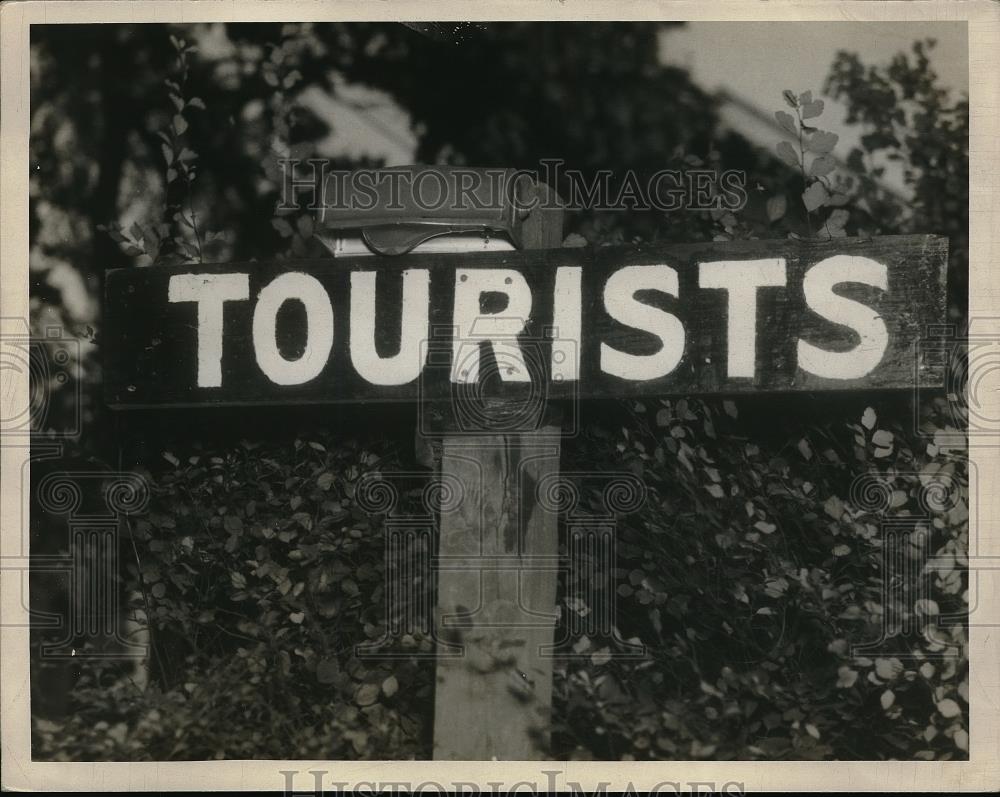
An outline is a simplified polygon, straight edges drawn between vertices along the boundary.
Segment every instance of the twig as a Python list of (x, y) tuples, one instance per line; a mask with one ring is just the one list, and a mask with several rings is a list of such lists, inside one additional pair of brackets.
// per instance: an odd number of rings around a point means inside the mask
[[(805, 169), (805, 153), (803, 141), (803, 122), (800, 109), (796, 106), (795, 110), (799, 122), (798, 129), (798, 137), (800, 156), (799, 165), (803, 183), (803, 194), (807, 191), (808, 187)], [(806, 215), (807, 229), (809, 237), (813, 235), (811, 223), (811, 211), (806, 207)]]

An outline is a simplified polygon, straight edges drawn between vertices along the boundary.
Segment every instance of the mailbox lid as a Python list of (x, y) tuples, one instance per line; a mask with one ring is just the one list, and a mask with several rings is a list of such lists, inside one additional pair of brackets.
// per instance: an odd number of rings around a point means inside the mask
[(522, 224), (537, 194), (534, 181), (526, 173), (510, 168), (478, 168), (447, 166), (402, 166), (328, 175), (323, 186), (318, 222), (320, 232), (355, 230), (376, 253), (390, 255), (404, 254), (430, 238), (473, 233), (497, 233), (520, 248)]

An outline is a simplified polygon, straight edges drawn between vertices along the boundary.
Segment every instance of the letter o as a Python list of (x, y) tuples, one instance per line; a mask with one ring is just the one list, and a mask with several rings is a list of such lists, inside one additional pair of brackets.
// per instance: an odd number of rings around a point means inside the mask
[[(333, 312), (327, 292), (316, 278), (300, 272), (289, 272), (276, 278), (261, 291), (254, 312), (252, 330), (253, 345), (257, 362), (264, 374), (273, 382), (280, 385), (295, 385), (304, 383), (318, 376), (326, 365), (333, 343)], [(285, 359), (277, 347), (276, 322), (278, 311), (285, 302), (293, 299), (301, 301), (306, 311), (306, 344), (302, 356), (293, 360)]]

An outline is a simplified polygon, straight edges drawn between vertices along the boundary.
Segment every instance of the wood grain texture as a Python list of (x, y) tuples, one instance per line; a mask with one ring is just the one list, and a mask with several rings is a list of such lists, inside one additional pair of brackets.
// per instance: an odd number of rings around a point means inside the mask
[(539, 504), (534, 489), (546, 473), (559, 473), (559, 427), (547, 426), (531, 432), (508, 435), (446, 436), (443, 442), (442, 471), (459, 479), (466, 492), (457, 510), (440, 517), (437, 630), (442, 638), (463, 648), (462, 656), (438, 660), (435, 699), (434, 758), (449, 760), (532, 760), (546, 757), (549, 744), (553, 659), (543, 651), (552, 645), (555, 631), (558, 548), (557, 515)]
[[(106, 399), (112, 407), (199, 406), (330, 403), (368, 401), (450, 400), (466, 389), (449, 382), (455, 268), (514, 268), (524, 275), (532, 289), (532, 311), (520, 340), (530, 369), (537, 364), (538, 377), (531, 386), (489, 378), (471, 392), (484, 399), (517, 400), (541, 389), (547, 398), (877, 389), (941, 385), (943, 373), (916, 343), (934, 334), (933, 326), (945, 324), (946, 239), (920, 235), (824, 241), (752, 241), (675, 245), (653, 245), (373, 258), (116, 270), (109, 273), (106, 292), (104, 342)], [(277, 275), (295, 269), (314, 275), (329, 293), (334, 311), (334, 346), (325, 369), (313, 380), (297, 386), (271, 384), (256, 362), (251, 338), (253, 299), (226, 304), (222, 387), (200, 389), (196, 384), (196, 310), (193, 303), (168, 304), (167, 282), (174, 273), (247, 272), (252, 298)], [(889, 328), (889, 346), (877, 368), (861, 379), (831, 380), (808, 374), (797, 366), (796, 343), (800, 337), (827, 350), (847, 350), (857, 341), (853, 331), (820, 317), (804, 303), (802, 277), (809, 267), (834, 254), (864, 255), (888, 266), (888, 291), (857, 284), (841, 284), (836, 292), (874, 308)], [(419, 378), (405, 385), (382, 387), (369, 384), (355, 372), (349, 357), (349, 275), (352, 270), (378, 271), (377, 348), (386, 357), (399, 350), (400, 272), (405, 268), (429, 268), (431, 277), (428, 341), (430, 356)], [(599, 360), (601, 342), (632, 353), (648, 353), (658, 346), (656, 337), (615, 320), (604, 310), (603, 287), (609, 275), (624, 265), (670, 264), (679, 274), (679, 299), (660, 294), (649, 300), (676, 314), (685, 327), (685, 355), (669, 375), (646, 381), (628, 381), (602, 372)], [(755, 376), (733, 379), (726, 374), (727, 292), (698, 288), (698, 263), (727, 259), (750, 259), (785, 257), (788, 287), (759, 290)], [(557, 266), (583, 267), (583, 315), (580, 380), (553, 383), (549, 378), (547, 327), (552, 324), (552, 290)], [(302, 339), (301, 321), (292, 313), (286, 326), (289, 340)]]
[[(454, 417), (455, 402), (428, 403), (420, 409), (438, 414), (446, 433), (442, 439), (441, 473), (457, 476), (467, 493), (456, 511), (440, 515), (437, 627), (446, 639), (462, 647), (462, 657), (438, 659), (435, 696), (434, 759), (443, 760), (535, 760), (549, 756), (553, 662), (551, 653), (556, 623), (558, 572), (548, 564), (558, 563), (558, 516), (539, 502), (535, 489), (547, 475), (560, 473), (560, 410), (543, 402), (523, 404), (529, 411), (513, 410), (521, 430), (510, 434), (467, 435), (469, 422)], [(524, 223), (522, 243), (529, 249), (558, 247), (562, 240), (563, 215), (560, 208), (531, 213)], [(511, 429), (494, 411), (474, 416), (473, 426)]]

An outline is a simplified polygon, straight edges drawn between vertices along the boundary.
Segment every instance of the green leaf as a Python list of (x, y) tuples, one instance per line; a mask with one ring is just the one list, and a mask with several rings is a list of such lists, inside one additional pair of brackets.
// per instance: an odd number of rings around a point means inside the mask
[(798, 104), (795, 94), (790, 90), (787, 89), (782, 92), (782, 95), (788, 105), (793, 108), (796, 108)]
[(902, 673), (904, 668), (901, 661), (897, 658), (885, 659), (887, 658), (880, 658), (875, 660), (875, 673), (880, 679), (888, 681), (896, 679)]
[(934, 617), (940, 615), (940, 608), (936, 601), (929, 599), (918, 599), (915, 603), (915, 611), (919, 614), (925, 616)]
[(840, 498), (833, 494), (824, 504), (824, 511), (835, 520), (840, 520), (844, 512), (844, 505)]
[(944, 718), (949, 719), (960, 716), (962, 712), (960, 706), (954, 700), (946, 699), (939, 701), (936, 705), (937, 710)]
[(375, 684), (363, 684), (357, 691), (355, 695), (355, 702), (361, 707), (372, 705), (378, 700), (380, 689), (379, 685)]
[(874, 428), (877, 418), (875, 410), (871, 407), (867, 407), (862, 416), (861, 422), (864, 427), (869, 430)]
[(391, 675), (382, 682), (382, 691), (387, 697), (391, 697), (399, 690), (399, 685), (395, 676)]
[(813, 159), (810, 167), (809, 174), (814, 177), (824, 176), (835, 169), (837, 165), (836, 159), (828, 154), (820, 155)]
[(837, 688), (851, 688), (856, 682), (858, 678), (858, 672), (845, 665), (840, 667), (838, 670)]
[(803, 103), (800, 107), (801, 114), (803, 119), (808, 119), (817, 117), (821, 115), (824, 109), (824, 104), (823, 100), (818, 99)]
[(787, 198), (783, 195), (778, 195), (767, 200), (766, 207), (767, 217), (770, 222), (774, 222), (780, 220), (785, 214), (787, 210)]
[(779, 125), (787, 132), (794, 136), (798, 137), (798, 127), (796, 119), (790, 114), (785, 111), (780, 110), (775, 112), (775, 117)]
[(187, 105), (191, 107), (197, 108), (203, 110), (206, 108), (204, 101), (199, 97), (193, 97), (188, 101)]
[(811, 212), (823, 206), (828, 201), (829, 195), (822, 183), (814, 181), (802, 195), (802, 200), (807, 211)]
[(779, 158), (787, 164), (795, 168), (800, 167), (799, 157), (795, 150), (789, 142), (785, 141), (778, 142), (776, 149)]
[(875, 432), (871, 441), (877, 446), (884, 447), (891, 447), (894, 437), (892, 433), (886, 430), (880, 429)]
[(182, 135), (187, 130), (188, 126), (186, 119), (180, 114), (175, 114), (172, 121), (173, 128), (177, 135)]
[(826, 154), (833, 150), (839, 138), (837, 134), (830, 132), (818, 130), (809, 137), (806, 143), (806, 148), (811, 152), (818, 155)]
[(849, 218), (849, 212), (841, 208), (832, 211), (826, 221), (825, 226), (831, 238), (838, 237), (842, 237), (846, 235), (845, 226)]

